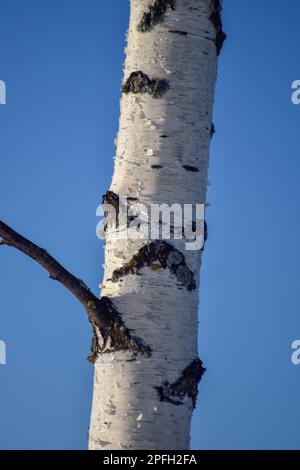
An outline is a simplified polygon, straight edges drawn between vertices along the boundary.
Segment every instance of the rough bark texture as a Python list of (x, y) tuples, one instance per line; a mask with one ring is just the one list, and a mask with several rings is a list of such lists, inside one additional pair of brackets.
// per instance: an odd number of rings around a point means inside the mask
[[(185, 251), (185, 240), (172, 240), (168, 242), (117, 240), (112, 236), (108, 224), (106, 232), (105, 270), (102, 294), (112, 300), (117, 311), (122, 313), (122, 320), (134, 335), (151, 348), (151, 355), (109, 349), (105, 355), (95, 351), (95, 371), (93, 401), (89, 434), (89, 449), (189, 449), (191, 417), (197, 394), (197, 387), (204, 370), (197, 356), (197, 321), (199, 274), (202, 251)], [(220, 2), (213, 0), (131, 0), (131, 14), (125, 65), (119, 132), (116, 142), (116, 155), (115, 168), (110, 194), (131, 197), (149, 207), (151, 203), (168, 204), (206, 203), (207, 179), (210, 141), (213, 134), (212, 111), (216, 74), (217, 58), (221, 44)]]

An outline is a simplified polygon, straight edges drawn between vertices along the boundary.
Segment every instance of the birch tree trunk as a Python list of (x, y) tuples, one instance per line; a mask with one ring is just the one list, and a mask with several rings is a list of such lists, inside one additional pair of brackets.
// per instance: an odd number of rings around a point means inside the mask
[[(93, 400), (89, 433), (89, 448), (105, 450), (116, 449), (189, 449), (191, 419), (196, 400), (198, 383), (204, 370), (197, 354), (197, 321), (199, 278), (202, 251), (186, 251), (184, 240), (172, 240), (168, 243), (145, 240), (116, 240), (108, 226), (106, 232), (105, 267), (102, 295), (111, 299), (123, 322), (133, 335), (132, 344), (140, 345), (140, 349), (116, 347), (95, 327), (94, 355), (95, 367)], [(116, 205), (121, 195), (149, 206), (154, 203), (178, 204), (205, 203), (206, 197), (210, 142), (212, 134), (212, 111), (216, 74), (217, 60), (224, 38), (220, 16), (221, 4), (216, 0), (131, 0), (131, 10), (122, 93), (119, 131), (116, 141), (115, 169), (110, 190), (103, 199)]]

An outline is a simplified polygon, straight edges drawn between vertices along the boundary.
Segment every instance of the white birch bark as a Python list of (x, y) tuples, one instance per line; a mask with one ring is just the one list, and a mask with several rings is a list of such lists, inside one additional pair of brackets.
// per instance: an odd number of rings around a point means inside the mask
[[(148, 31), (140, 32), (137, 27), (154, 0), (131, 0), (131, 12), (124, 75), (124, 83), (133, 72), (141, 71), (149, 77), (167, 80), (170, 88), (160, 97), (130, 92), (122, 94), (119, 132), (116, 142), (115, 170), (110, 190), (119, 195), (132, 197), (148, 206), (152, 203), (205, 203), (212, 119), (212, 110), (217, 67), (216, 28), (211, 16), (218, 2), (211, 0), (178, 0), (174, 3), (169, 2), (161, 21)], [(184, 371), (197, 357), (197, 321), (199, 278), (201, 251), (186, 251), (184, 240), (171, 240), (170, 243), (184, 254), (186, 264), (193, 273), (197, 288), (190, 291), (182, 281), (167, 269), (153, 269), (145, 266), (138, 274), (126, 274), (116, 282), (112, 281), (113, 272), (128, 263), (147, 241), (115, 240), (108, 229), (106, 239), (104, 280), (101, 294), (112, 299), (125, 324), (152, 349), (151, 358), (139, 353), (135, 358), (130, 351), (114, 351), (98, 354), (95, 364), (94, 388), (89, 437), (89, 448), (102, 450), (121, 449), (189, 449), (190, 429), (193, 401), (188, 394), (180, 398), (180, 404), (162, 400), (157, 390), (166, 382), (175, 383)], [(191, 167), (199, 171), (189, 171), (183, 167)]]

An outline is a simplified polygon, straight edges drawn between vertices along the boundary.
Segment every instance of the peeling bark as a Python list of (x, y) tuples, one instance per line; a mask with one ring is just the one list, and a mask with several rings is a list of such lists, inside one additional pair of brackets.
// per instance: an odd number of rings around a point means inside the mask
[(196, 406), (198, 391), (198, 385), (201, 381), (202, 377), (206, 370), (203, 366), (202, 362), (198, 357), (188, 365), (182, 372), (179, 378), (174, 382), (170, 384), (168, 381), (165, 381), (162, 386), (155, 387), (159, 397), (160, 401), (170, 403), (174, 405), (183, 405), (186, 398), (192, 400), (193, 410)]

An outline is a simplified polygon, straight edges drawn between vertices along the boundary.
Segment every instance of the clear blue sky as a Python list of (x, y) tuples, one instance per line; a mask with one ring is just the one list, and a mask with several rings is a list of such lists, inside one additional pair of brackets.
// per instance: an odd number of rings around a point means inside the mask
[[(211, 153), (209, 201), (212, 205), (208, 212), (209, 239), (206, 246), (202, 275), (200, 317), (200, 355), (208, 370), (201, 384), (197, 410), (193, 423), (192, 444), (194, 449), (300, 448), (300, 368), (290, 362), (292, 340), (300, 339), (300, 278), (299, 215), (300, 178), (299, 145), (300, 108), (290, 103), (290, 87), (293, 80), (300, 79), (300, 65), (298, 52), (300, 3), (296, 0), (254, 0), (248, 1), (224, 0), (224, 27), (229, 36), (220, 58), (214, 118), (217, 131)], [(102, 276), (103, 250), (95, 235), (96, 209), (102, 195), (109, 187), (113, 169), (114, 139), (117, 131), (124, 44), (129, 12), (128, 1), (70, 0), (1, 0), (0, 77), (7, 85), (7, 105), (0, 107), (0, 218), (43, 246), (96, 291)], [(0, 339), (7, 343), (7, 366), (0, 366), (0, 449), (86, 449), (91, 398), (93, 370), (86, 360), (90, 346), (90, 328), (80, 305), (59, 285), (50, 281), (42, 269), (23, 255), (4, 247), (0, 251)]]

